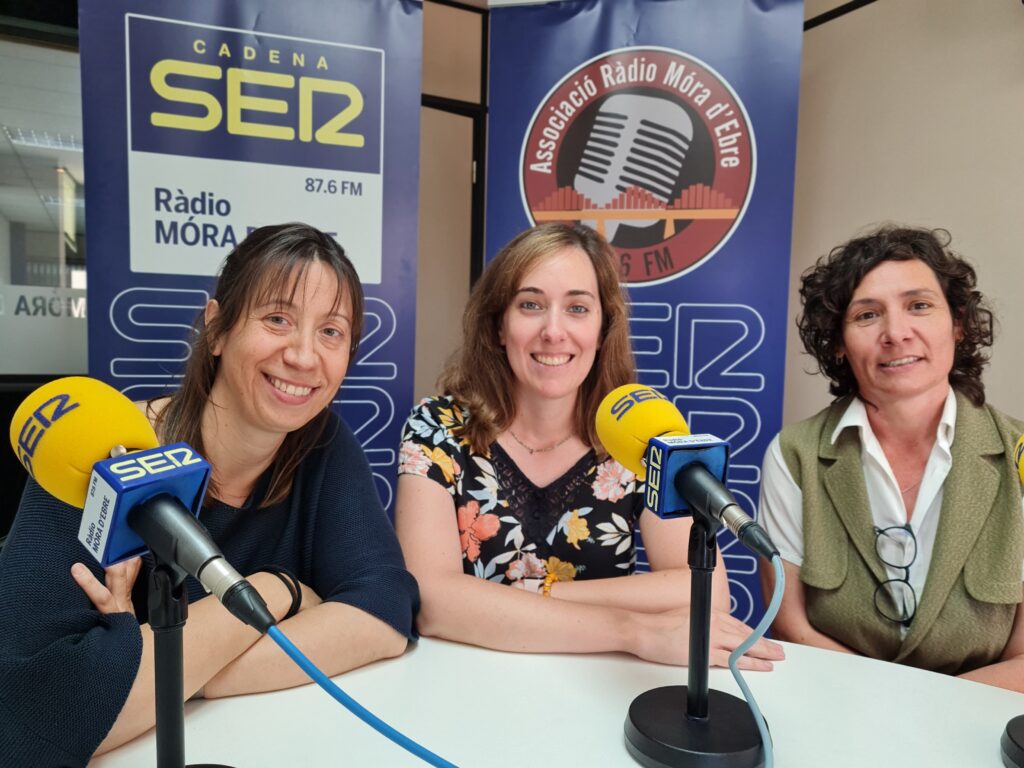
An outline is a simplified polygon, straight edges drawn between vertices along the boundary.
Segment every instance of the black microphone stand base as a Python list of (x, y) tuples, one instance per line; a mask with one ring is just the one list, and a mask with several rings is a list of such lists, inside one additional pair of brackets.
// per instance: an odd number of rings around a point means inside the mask
[(1024, 768), (1024, 714), (1010, 720), (1007, 725), (1001, 738), (1001, 753), (1003, 765), (1007, 768)]
[(688, 686), (667, 686), (650, 690), (640, 695), (631, 703), (624, 726), (626, 747), (631, 756), (646, 768), (759, 768), (764, 765), (764, 752), (761, 737), (747, 703), (738, 697), (714, 689), (708, 690), (708, 712), (714, 716), (698, 719), (686, 717)]

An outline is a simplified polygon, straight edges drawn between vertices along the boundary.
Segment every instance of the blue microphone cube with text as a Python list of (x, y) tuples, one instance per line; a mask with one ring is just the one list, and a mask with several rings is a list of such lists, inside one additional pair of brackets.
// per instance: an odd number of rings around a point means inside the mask
[(664, 518), (671, 518), (690, 514), (689, 505), (676, 488), (674, 479), (678, 472), (686, 466), (695, 462), (701, 464), (724, 485), (726, 481), (729, 457), (729, 443), (709, 434), (679, 435), (650, 438), (644, 457), (647, 472), (645, 504), (651, 511)]
[(175, 443), (104, 460), (95, 464), (89, 484), (78, 538), (103, 568), (143, 553), (149, 548), (127, 524), (125, 518), (132, 508), (159, 493), (167, 493), (182, 501), (197, 518), (211, 473), (210, 465), (192, 448), (184, 443)]

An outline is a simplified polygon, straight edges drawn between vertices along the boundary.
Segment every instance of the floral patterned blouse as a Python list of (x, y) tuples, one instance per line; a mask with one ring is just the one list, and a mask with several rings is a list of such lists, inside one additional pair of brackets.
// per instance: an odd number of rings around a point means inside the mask
[(561, 581), (632, 574), (636, 565), (634, 532), (643, 507), (643, 487), (628, 470), (611, 458), (600, 462), (592, 449), (561, 477), (542, 488), (535, 486), (495, 441), (484, 455), (474, 452), (459, 431), (470, 415), (448, 396), (426, 398), (414, 408), (403, 429), (398, 473), (430, 478), (444, 487), (454, 498), (465, 573), (508, 584), (526, 578), (542, 578), (554, 572)]

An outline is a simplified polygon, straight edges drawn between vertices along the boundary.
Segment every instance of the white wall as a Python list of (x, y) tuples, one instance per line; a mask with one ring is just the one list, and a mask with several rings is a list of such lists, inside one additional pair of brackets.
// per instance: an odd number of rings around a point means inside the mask
[(436, 382), (446, 360), (462, 343), (462, 312), (469, 296), (471, 251), (472, 143), (472, 122), (469, 118), (424, 107), (421, 111), (421, 121), (419, 262), (417, 268), (414, 400), (437, 393)]
[(11, 260), (10, 237), (10, 224), (8, 219), (0, 212), (0, 285), (10, 284), (11, 280)]
[(1024, 140), (1024, 6), (1010, 0), (881, 0), (805, 32), (800, 102), (784, 418), (787, 423), (808, 416), (830, 402), (825, 379), (802, 372), (814, 369), (796, 337), (793, 321), (800, 307), (796, 289), (800, 273), (831, 248), (874, 224), (888, 220), (948, 229), (953, 237), (953, 249), (969, 259), (979, 272), (979, 288), (988, 296), (1000, 322), (990, 367), (984, 375), (989, 401), (1015, 415), (1024, 414), (1019, 382), (1024, 381), (1024, 304), (1019, 297), (1024, 287)]
[[(475, 183), (473, 167), (473, 120), (466, 116), (425, 107), (421, 109), (419, 227), (414, 385), (414, 400), (437, 392), (436, 381), (448, 357), (462, 343), (461, 318), (470, 291), (470, 262), (480, 255), (471, 253), (473, 191)], [(423, 94), (476, 104), (481, 98), (482, 18), (479, 13), (426, 1), (424, 8)]]

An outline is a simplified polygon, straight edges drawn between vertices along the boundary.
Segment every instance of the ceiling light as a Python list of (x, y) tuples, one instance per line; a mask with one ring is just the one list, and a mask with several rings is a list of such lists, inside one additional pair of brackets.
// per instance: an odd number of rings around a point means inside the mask
[[(50, 194), (40, 194), (40, 199), (45, 205), (56, 206), (61, 205), (61, 200), (58, 195)], [(74, 202), (77, 207), (84, 207), (84, 199), (80, 197), (76, 197)]]
[(46, 131), (36, 131), (31, 129), (25, 130), (4, 125), (3, 130), (7, 137), (12, 144), (21, 146), (75, 152), (82, 152), (83, 148), (78, 138), (72, 134), (52, 134)]

